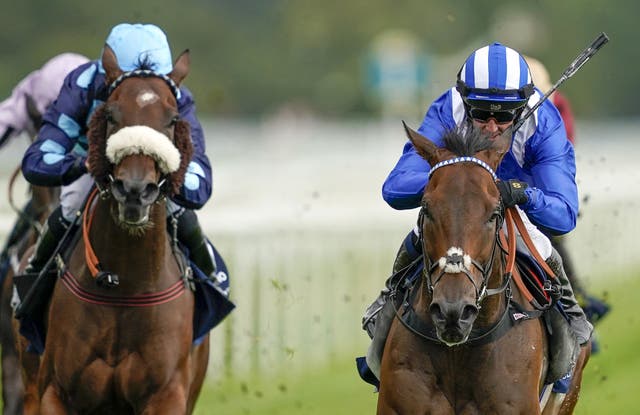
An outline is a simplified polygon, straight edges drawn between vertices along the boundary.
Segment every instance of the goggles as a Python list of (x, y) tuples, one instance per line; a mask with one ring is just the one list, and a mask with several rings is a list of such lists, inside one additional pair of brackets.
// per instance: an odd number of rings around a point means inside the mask
[(479, 122), (486, 122), (491, 118), (495, 119), (496, 123), (501, 124), (505, 124), (514, 121), (519, 115), (522, 109), (517, 109), (497, 111), (493, 111), (477, 108), (470, 107), (467, 111), (469, 117)]

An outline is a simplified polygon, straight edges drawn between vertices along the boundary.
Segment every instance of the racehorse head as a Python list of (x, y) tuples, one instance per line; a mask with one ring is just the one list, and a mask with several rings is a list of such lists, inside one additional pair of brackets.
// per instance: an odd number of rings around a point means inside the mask
[(483, 317), (491, 318), (490, 302), (499, 303), (493, 298), (486, 297), (488, 285), (499, 279), (501, 254), (497, 241), (499, 231), (502, 224), (503, 210), (494, 172), (511, 144), (511, 137), (507, 133), (492, 139), (473, 129), (450, 131), (444, 137), (445, 148), (441, 148), (405, 125), (406, 131), (416, 150), (431, 166), (428, 183), (424, 191), (420, 216), (425, 264), (424, 296), (422, 300), (435, 328), (439, 340), (450, 346), (461, 344), (468, 340), (472, 329), (482, 307), (488, 309)]
[(188, 123), (179, 117), (177, 99), (180, 93), (179, 86), (189, 71), (189, 55), (187, 50), (178, 57), (171, 73), (164, 75), (153, 72), (149, 63), (141, 61), (138, 69), (124, 73), (118, 65), (115, 55), (109, 46), (105, 45), (102, 61), (110, 91), (107, 101), (97, 108), (91, 120), (88, 134), (89, 148), (88, 155), (89, 171), (102, 191), (111, 194), (117, 203), (117, 224), (132, 231), (143, 229), (149, 224), (149, 210), (154, 202), (177, 193), (184, 180), (185, 173), (193, 152)]

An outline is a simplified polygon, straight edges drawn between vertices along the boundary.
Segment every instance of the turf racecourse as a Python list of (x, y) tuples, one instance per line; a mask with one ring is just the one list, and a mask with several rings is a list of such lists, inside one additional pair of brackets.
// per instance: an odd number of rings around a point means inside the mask
[[(195, 414), (204, 415), (217, 413), (229, 415), (261, 414), (268, 415), (330, 414), (334, 415), (375, 414), (377, 396), (368, 385), (359, 380), (354, 368), (353, 356), (349, 355), (336, 360), (332, 365), (310, 370), (298, 377), (286, 377), (243, 379), (232, 379), (205, 384)], [(640, 357), (636, 351), (640, 340), (640, 318), (637, 314), (636, 298), (640, 288), (640, 276), (634, 268), (609, 276), (602, 276), (602, 281), (593, 292), (605, 293), (614, 307), (612, 312), (596, 326), (601, 348), (600, 354), (592, 356), (585, 373), (580, 401), (575, 413), (579, 415), (622, 414), (640, 414), (635, 394), (640, 376)], [(607, 280), (612, 284), (605, 287)]]

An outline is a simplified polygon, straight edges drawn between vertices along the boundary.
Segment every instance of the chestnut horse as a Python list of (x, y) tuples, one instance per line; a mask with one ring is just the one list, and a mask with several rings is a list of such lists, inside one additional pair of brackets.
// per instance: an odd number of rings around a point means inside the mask
[[(179, 56), (171, 73), (164, 77), (144, 69), (123, 73), (113, 52), (106, 44), (101, 61), (112, 90), (106, 102), (96, 110), (89, 127), (89, 171), (102, 191), (100, 196), (90, 201), (84, 211), (82, 237), (72, 252), (63, 275), (57, 280), (48, 311), (46, 343), (37, 373), (26, 371), (27, 391), (25, 409), (34, 413), (58, 414), (81, 413), (108, 414), (188, 414), (192, 412), (206, 373), (209, 350), (208, 335), (194, 346), (193, 337), (194, 294), (189, 288), (189, 274), (174, 254), (172, 238), (168, 235), (165, 197), (177, 192), (181, 185), (193, 151), (188, 124), (179, 118), (176, 98), (178, 86), (188, 73), (189, 63), (188, 50)], [(37, 389), (29, 388), (29, 381), (37, 380)]]
[[(429, 181), (424, 191), (420, 216), (425, 271), (400, 303), (390, 329), (381, 365), (380, 388), (377, 413), (381, 415), (400, 414), (571, 414), (577, 401), (583, 368), (588, 358), (589, 346), (583, 347), (574, 372), (569, 394), (540, 401), (547, 370), (547, 337), (542, 321), (514, 284), (514, 279), (506, 271), (505, 236), (500, 236), (505, 212), (496, 183), (495, 171), (511, 143), (510, 132), (491, 140), (476, 131), (463, 132), (455, 131), (445, 135), (445, 148), (441, 148), (405, 125), (408, 136), (418, 152), (432, 167)], [(513, 302), (522, 305), (516, 313), (511, 313)]]

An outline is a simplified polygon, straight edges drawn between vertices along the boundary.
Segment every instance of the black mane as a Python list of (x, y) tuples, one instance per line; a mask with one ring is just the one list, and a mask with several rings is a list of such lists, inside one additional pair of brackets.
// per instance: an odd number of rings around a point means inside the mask
[(481, 130), (473, 128), (461, 129), (457, 129), (446, 131), (443, 137), (445, 147), (456, 155), (459, 156), (472, 156), (478, 152), (491, 148), (493, 146), (494, 142), (488, 138), (487, 134), (481, 132)]

